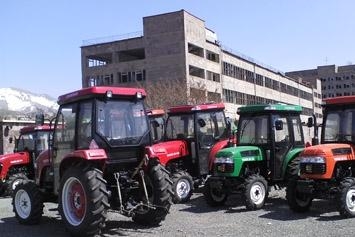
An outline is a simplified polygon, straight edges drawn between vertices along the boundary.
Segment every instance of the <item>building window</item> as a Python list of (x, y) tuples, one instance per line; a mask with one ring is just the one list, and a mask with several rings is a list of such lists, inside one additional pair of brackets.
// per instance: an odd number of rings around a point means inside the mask
[(137, 48), (139, 49), (135, 49), (120, 51), (118, 52), (118, 56), (119, 62), (125, 62), (132, 61), (141, 60), (145, 59), (145, 52), (144, 48)]
[(204, 69), (189, 65), (189, 75), (198, 77), (203, 78), (205, 78), (205, 74)]
[(208, 50), (206, 50), (206, 58), (211, 61), (219, 63), (219, 54), (213, 52)]
[(215, 73), (210, 71), (206, 71), (207, 77), (207, 79), (212, 81), (219, 82), (220, 82), (220, 74)]
[(203, 48), (197, 46), (190, 43), (188, 43), (188, 52), (197, 56), (204, 57), (204, 52)]
[(88, 56), (87, 59), (87, 66), (90, 67), (95, 67), (104, 66), (108, 64), (112, 63), (112, 54), (98, 54), (100, 55), (96, 55)]

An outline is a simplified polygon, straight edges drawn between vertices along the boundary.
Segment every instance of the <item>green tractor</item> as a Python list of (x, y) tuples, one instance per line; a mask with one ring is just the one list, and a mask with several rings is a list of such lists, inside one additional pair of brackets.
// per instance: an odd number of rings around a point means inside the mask
[(298, 171), (298, 154), (304, 149), (305, 145), (300, 115), (303, 107), (295, 105), (276, 104), (260, 105), (246, 105), (238, 109), (239, 119), (236, 137), (237, 142), (235, 146), (226, 148), (221, 150), (216, 154), (213, 167), (213, 173), (208, 179), (205, 186), (204, 195), (207, 203), (211, 206), (220, 206), (224, 204), (228, 196), (232, 194), (241, 194), (246, 206), (247, 210), (254, 210), (262, 208), (268, 196), (269, 188), (274, 185), (282, 187), (289, 178), (297, 175)]

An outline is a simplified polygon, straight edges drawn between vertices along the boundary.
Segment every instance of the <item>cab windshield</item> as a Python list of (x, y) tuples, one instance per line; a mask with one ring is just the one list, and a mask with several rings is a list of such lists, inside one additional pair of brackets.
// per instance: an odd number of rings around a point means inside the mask
[(348, 142), (355, 143), (355, 109), (351, 109), (339, 110), (332, 111), (327, 113), (325, 121), (323, 125), (323, 138), (324, 142), (335, 142), (333, 143), (342, 142)]
[(238, 132), (238, 139), (237, 137), (238, 144), (242, 144), (246, 145), (247, 144), (251, 145), (258, 144), (266, 144), (268, 141), (268, 118), (267, 114), (262, 116), (241, 116), (239, 123)]
[(96, 122), (96, 130), (98, 134), (108, 141), (109, 144), (113, 146), (126, 145), (138, 145), (144, 134), (148, 133), (148, 123), (142, 101), (121, 101), (110, 100), (108, 101), (97, 101)]

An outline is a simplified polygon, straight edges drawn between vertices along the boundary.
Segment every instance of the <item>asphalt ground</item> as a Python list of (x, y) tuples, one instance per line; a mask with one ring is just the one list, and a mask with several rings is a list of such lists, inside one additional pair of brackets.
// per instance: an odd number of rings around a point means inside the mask
[[(255, 211), (248, 211), (241, 205), (242, 201), (239, 196), (231, 196), (224, 207), (218, 208), (209, 207), (205, 202), (203, 195), (200, 193), (195, 193), (189, 203), (181, 204), (176, 204), (171, 207), (170, 212), (160, 226), (148, 228), (134, 223), (131, 219), (114, 212), (109, 212), (105, 228), (100, 236), (222, 236), (279, 236), (285, 237), (298, 236), (302, 237), (313, 236), (355, 236), (355, 218), (351, 219), (342, 219), (337, 211), (336, 204), (328, 201), (320, 200), (315, 200), (309, 212), (300, 214), (294, 213), (289, 209), (285, 198), (285, 194), (284, 190), (271, 190), (269, 198), (263, 209)], [(11, 198), (0, 198), (0, 237), (58, 237), (71, 236), (66, 231), (57, 210), (57, 205), (50, 203), (45, 203), (44, 214), (39, 225), (28, 226), (19, 224), (12, 211)]]

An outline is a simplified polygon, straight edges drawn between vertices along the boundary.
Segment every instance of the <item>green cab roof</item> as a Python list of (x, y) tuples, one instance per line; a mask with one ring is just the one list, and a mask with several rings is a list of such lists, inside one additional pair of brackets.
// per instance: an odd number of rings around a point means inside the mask
[(301, 113), (302, 111), (302, 107), (298, 105), (290, 105), (278, 103), (279, 104), (262, 104), (248, 105), (240, 107), (239, 107), (237, 112), (238, 114), (245, 113), (264, 112), (296, 112)]

